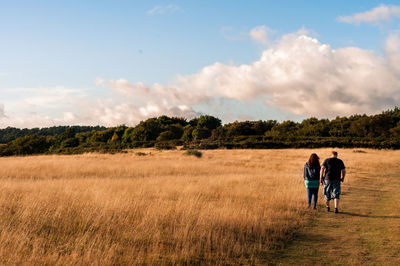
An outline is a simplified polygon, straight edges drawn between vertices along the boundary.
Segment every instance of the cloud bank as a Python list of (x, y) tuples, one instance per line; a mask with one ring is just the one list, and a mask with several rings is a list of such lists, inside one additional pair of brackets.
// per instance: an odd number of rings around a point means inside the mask
[(17, 118), (7, 109), (7, 101), (0, 111), (0, 126), (47, 126), (57, 124), (81, 124), (114, 126), (120, 124), (134, 125), (141, 120), (159, 115), (180, 116), (190, 118), (198, 115), (197, 105), (212, 106), (217, 98), (242, 102), (261, 100), (264, 105), (275, 107), (296, 115), (330, 118), (358, 113), (377, 113), (400, 104), (400, 38), (396, 35), (392, 35), (385, 41), (384, 56), (378, 56), (371, 51), (353, 47), (335, 49), (309, 36), (303, 30), (296, 33), (289, 34), (284, 36), (264, 50), (260, 58), (250, 64), (236, 65), (217, 62), (203, 68), (198, 72), (191, 75), (179, 75), (167, 85), (156, 83), (149, 86), (141, 82), (132, 83), (125, 79), (113, 80), (97, 79), (97, 87), (108, 90), (109, 96), (94, 98), (84, 94), (58, 93), (42, 90), (42, 97), (46, 98), (45, 105), (55, 99), (60, 103), (70, 102), (69, 110), (65, 110), (56, 118), (31, 114)]
[(130, 84), (126, 81), (112, 81), (112, 87), (127, 94), (156, 95), (172, 105), (180, 105), (191, 106), (199, 102), (205, 102), (216, 97), (243, 101), (263, 98), (266, 105), (277, 106), (294, 114), (307, 116), (330, 117), (360, 113), (375, 113), (394, 106), (400, 102), (400, 67), (399, 52), (400, 42), (396, 34), (388, 38), (385, 49), (386, 57), (377, 56), (371, 51), (353, 47), (349, 47), (338, 49), (332, 49), (329, 45), (320, 43), (317, 39), (305, 35), (301, 32), (283, 36), (281, 40), (263, 52), (260, 59), (248, 65), (229, 65), (218, 63), (205, 67), (196, 74), (184, 76), (177, 76), (172, 85), (164, 86), (157, 84), (147, 86), (141, 83)]
[(368, 11), (347, 16), (341, 16), (337, 19), (342, 22), (347, 23), (358, 25), (362, 23), (377, 24), (384, 21), (388, 21), (394, 18), (400, 18), (400, 6), (392, 5), (380, 5)]

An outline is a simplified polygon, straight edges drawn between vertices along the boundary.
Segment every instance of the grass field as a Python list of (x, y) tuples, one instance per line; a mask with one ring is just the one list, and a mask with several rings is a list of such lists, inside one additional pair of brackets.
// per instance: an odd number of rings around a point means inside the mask
[[(88, 154), (72, 156), (37, 156), (0, 158), (0, 264), (180, 264), (187, 263), (210, 264), (239, 264), (292, 263), (296, 256), (305, 255), (295, 251), (296, 240), (302, 231), (324, 219), (321, 204), (318, 211), (305, 209), (305, 190), (302, 178), (302, 168), (310, 153), (316, 152), (323, 158), (328, 157), (330, 149), (306, 150), (223, 150), (203, 151), (203, 157), (185, 156), (183, 151), (159, 151), (147, 149), (141, 151), (144, 155), (135, 150), (126, 154), (105, 155), (101, 154)], [(399, 169), (400, 152), (368, 150), (357, 152), (350, 150), (338, 150), (348, 169), (348, 177), (343, 189), (343, 199), (351, 196), (349, 189), (378, 170), (383, 177), (370, 185), (382, 188), (384, 183)], [(397, 230), (398, 219), (391, 225)], [(290, 254), (284, 252), (294, 247)]]

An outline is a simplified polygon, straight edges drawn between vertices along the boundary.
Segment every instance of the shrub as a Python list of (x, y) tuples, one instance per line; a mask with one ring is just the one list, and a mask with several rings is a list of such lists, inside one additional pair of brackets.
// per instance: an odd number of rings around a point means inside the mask
[(168, 142), (155, 142), (157, 143), (153, 146), (157, 149), (162, 150), (169, 150), (176, 149), (176, 145), (172, 144), (174, 143)]
[(202, 157), (202, 153), (200, 151), (196, 150), (188, 150), (183, 154), (189, 156), (194, 156), (198, 158)]
[(353, 150), (354, 153), (366, 153), (366, 151), (362, 150)]
[(166, 141), (171, 140), (175, 138), (175, 134), (171, 131), (165, 131), (161, 133), (160, 134), (157, 138), (157, 141)]

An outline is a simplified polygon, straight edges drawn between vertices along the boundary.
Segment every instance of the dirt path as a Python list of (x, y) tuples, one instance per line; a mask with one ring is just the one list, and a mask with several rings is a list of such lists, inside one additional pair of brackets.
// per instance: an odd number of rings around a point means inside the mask
[(296, 238), (288, 244), (286, 249), (277, 253), (269, 264), (274, 265), (394, 265), (400, 265), (400, 167), (386, 172), (384, 176), (379, 176), (372, 171), (362, 172), (359, 168), (353, 181), (342, 185), (342, 201), (339, 209), (341, 213), (326, 212), (320, 196), (319, 210), (315, 211), (315, 216), (311, 224), (300, 231)]

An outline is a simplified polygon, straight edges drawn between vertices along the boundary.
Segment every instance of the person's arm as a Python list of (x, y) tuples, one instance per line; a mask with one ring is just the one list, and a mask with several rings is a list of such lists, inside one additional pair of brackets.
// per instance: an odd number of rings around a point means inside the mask
[(341, 182), (344, 182), (344, 179), (346, 175), (346, 169), (345, 168), (341, 170), (341, 176), (342, 174)]
[(325, 170), (326, 170), (325, 166), (322, 166), (321, 168), (320, 177), (320, 181), (321, 185), (323, 182), (323, 178), (325, 174)]
[(303, 175), (304, 181), (306, 179), (307, 173), (307, 168), (305, 164), (303, 171)]

